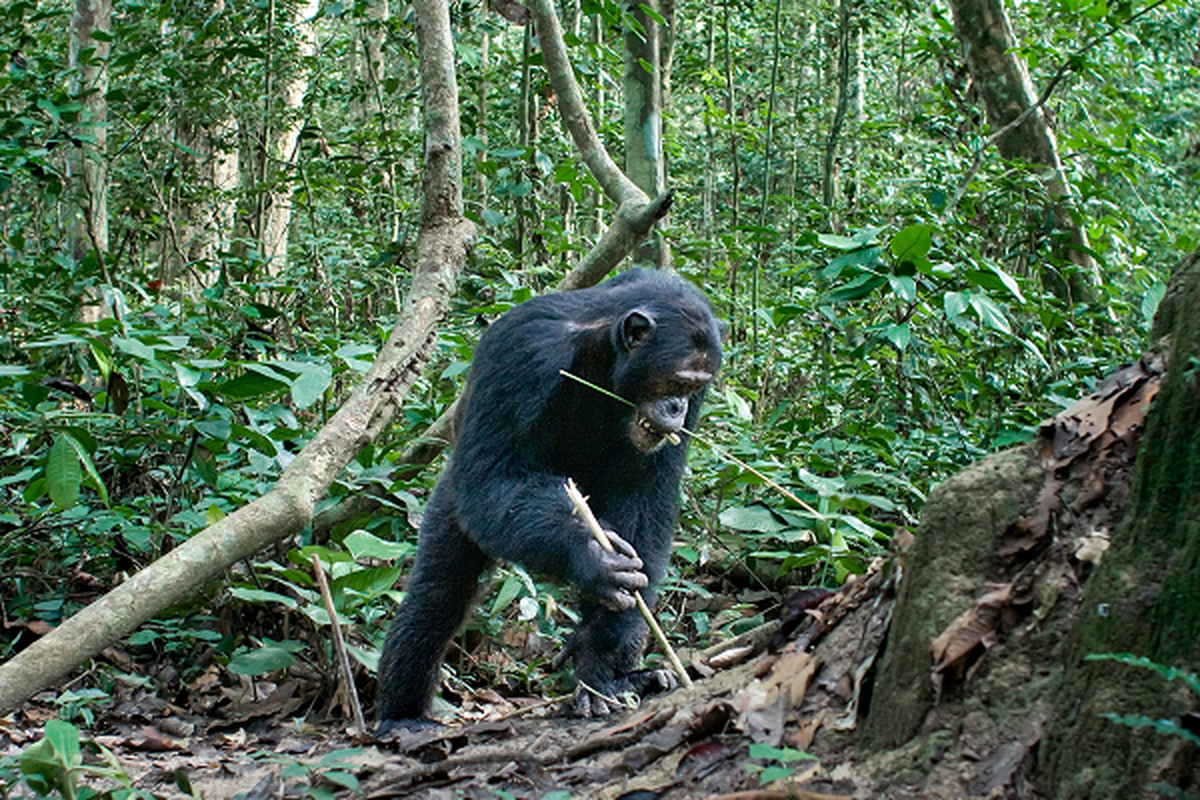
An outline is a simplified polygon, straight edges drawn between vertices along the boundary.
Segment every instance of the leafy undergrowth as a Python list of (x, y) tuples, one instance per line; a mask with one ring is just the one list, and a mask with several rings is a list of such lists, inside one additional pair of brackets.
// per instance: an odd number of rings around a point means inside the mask
[[(1062, 659), (1041, 642), (1060, 640), (1078, 613), (1081, 591), (1125, 505), (1143, 411), (1155, 390), (1163, 365), (1150, 359), (1121, 371), (1043, 428), (1039, 440), (977, 463), (934, 493), (916, 535), (897, 537), (891, 557), (875, 559), (865, 574), (848, 578), (837, 592), (803, 589), (777, 604), (778, 618), (683, 657), (698, 678), (695, 687), (646, 700), (638, 708), (602, 721), (562, 717), (563, 700), (444, 687), (457, 706), (459, 721), (434, 731), (403, 732), (381, 741), (348, 733), (343, 697), (325, 703), (320, 674), (293, 667), (270, 681), (211, 664), (170, 700), (134, 677), (116, 685), (104, 703), (83, 692), (47, 694), (1, 724), (0, 794), (4, 796), (123, 797), (334, 797), (601, 798), (605, 800), (736, 796), (746, 798), (1034, 796), (1035, 753), (1052, 704), (1046, 690)], [(965, 531), (938, 527), (944, 510), (977, 501), (1006, 504), (1014, 495), (1026, 498), (1010, 524), (985, 533), (990, 556), (975, 573), (941, 574), (935, 553)], [(938, 600), (958, 610), (933, 638), (901, 635), (906, 584), (952, 586)], [(896, 680), (883, 660), (904, 664), (903, 652), (915, 652), (921, 690), (909, 693), (915, 711), (883, 695)], [(914, 714), (920, 729), (903, 742), (881, 746), (880, 719)], [(81, 746), (78, 730), (56, 718), (73, 719), (90, 729)]]

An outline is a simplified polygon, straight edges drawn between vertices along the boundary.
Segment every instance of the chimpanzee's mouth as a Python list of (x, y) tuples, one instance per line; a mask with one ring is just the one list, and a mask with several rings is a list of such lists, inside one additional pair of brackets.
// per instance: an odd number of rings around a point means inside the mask
[(649, 418), (639, 415), (638, 416), (635, 423), (649, 434), (659, 440), (665, 440), (669, 442), (673, 445), (679, 445), (682, 441), (678, 433), (673, 430), (663, 430), (656, 426)]

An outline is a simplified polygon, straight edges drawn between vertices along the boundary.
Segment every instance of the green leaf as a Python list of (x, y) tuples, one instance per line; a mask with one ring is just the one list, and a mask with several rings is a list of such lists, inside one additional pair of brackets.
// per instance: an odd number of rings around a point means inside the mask
[(150, 362), (154, 362), (156, 358), (155, 350), (140, 340), (132, 338), (120, 337), (114, 337), (114, 344), (121, 350), (131, 356)]
[(1140, 308), (1143, 318), (1148, 326), (1152, 324), (1159, 305), (1165, 295), (1166, 289), (1166, 284), (1161, 282), (1153, 285), (1147, 289), (1142, 301)]
[(388, 542), (362, 529), (351, 532), (345, 538), (342, 543), (356, 560), (365, 559), (375, 559), (393, 561), (407, 557), (412, 552), (413, 544), (405, 542)]
[(495, 615), (506, 608), (520, 595), (523, 585), (519, 578), (514, 575), (510, 575), (503, 583), (492, 604), (490, 611), (490, 615)]
[(320, 399), (332, 381), (332, 367), (327, 363), (307, 365), (292, 384), (291, 392), (294, 403), (298, 409), (305, 409), (312, 405)]
[(969, 306), (969, 302), (967, 294), (962, 292), (947, 292), (944, 297), (943, 304), (947, 317), (952, 318), (960, 316), (966, 311)]
[(239, 587), (231, 587), (230, 592), (233, 597), (252, 603), (261, 604), (277, 603), (289, 609), (294, 609), (298, 608), (298, 602), (292, 597), (271, 591)]
[(888, 279), (894, 294), (903, 301), (910, 303), (916, 300), (917, 293), (917, 288), (916, 281), (911, 276), (903, 276), (891, 275)]
[(932, 240), (933, 226), (925, 224), (913, 224), (903, 229), (893, 237), (889, 245), (892, 254), (899, 261), (905, 261), (914, 262), (919, 258), (926, 256), (931, 248)]
[(105, 507), (110, 507), (109, 497), (107, 489), (94, 465), (89, 453), (75, 437), (69, 434), (63, 434), (63, 437), (74, 450), (96, 489)]
[(285, 648), (284, 643), (272, 643), (251, 651), (239, 653), (230, 660), (228, 668), (236, 674), (248, 675), (252, 676), (289, 668), (295, 664), (296, 659), (292, 652)]
[(287, 384), (277, 379), (268, 377), (257, 372), (247, 372), (237, 377), (217, 385), (217, 392), (227, 399), (236, 400), (243, 400), (279, 392), (287, 388)]
[(994, 264), (988, 264), (989, 268), (999, 278), (1001, 282), (1018, 301), (1022, 303), (1027, 302), (1021, 291), (1014, 277), (1005, 272)]
[(760, 505), (749, 506), (730, 506), (722, 510), (719, 515), (719, 520), (722, 525), (737, 530), (762, 533), (773, 533), (783, 530), (786, 526), (776, 518), (768, 507)]
[(73, 507), (78, 500), (82, 481), (82, 471), (77, 449), (71, 437), (64, 434), (58, 434), (50, 450), (45, 471), (47, 490), (52, 500), (59, 506), (64, 509)]
[(975, 293), (971, 293), (970, 302), (983, 323), (988, 327), (1006, 334), (1011, 334), (1012, 330), (1008, 320), (999, 306), (986, 295)]
[(885, 337), (899, 350), (905, 350), (910, 341), (911, 336), (909, 326), (904, 323), (888, 325), (883, 332)]
[(829, 295), (829, 300), (834, 303), (851, 301), (859, 299), (868, 295), (887, 281), (884, 277), (868, 273), (864, 273), (833, 291)]

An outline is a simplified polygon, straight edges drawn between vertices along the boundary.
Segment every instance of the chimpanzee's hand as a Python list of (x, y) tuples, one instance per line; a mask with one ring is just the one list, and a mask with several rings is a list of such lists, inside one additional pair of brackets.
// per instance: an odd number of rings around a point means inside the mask
[(602, 605), (614, 611), (624, 611), (634, 608), (636, 604), (633, 592), (649, 585), (648, 576), (642, 570), (644, 565), (633, 546), (614, 532), (606, 530), (605, 534), (614, 548), (612, 552), (607, 551), (593, 538), (588, 541), (588, 550), (597, 568), (591, 590)]

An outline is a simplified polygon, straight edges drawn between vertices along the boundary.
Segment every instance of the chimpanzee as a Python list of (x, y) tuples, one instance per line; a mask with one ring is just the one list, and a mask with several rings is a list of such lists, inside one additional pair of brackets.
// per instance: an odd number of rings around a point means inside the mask
[[(568, 644), (577, 680), (607, 697), (661, 683), (661, 673), (637, 670), (647, 632), (631, 593), (638, 590), (651, 607), (667, 563), (676, 519), (689, 430), (696, 426), (704, 393), (721, 361), (720, 327), (703, 295), (670, 273), (633, 270), (592, 288), (537, 297), (509, 311), (487, 329), (478, 344), (456, 421), (458, 443), (427, 504), (419, 534), (417, 557), (404, 600), (384, 644), (379, 670), (380, 734), (396, 727), (426, 728), (444, 650), (477, 597), (480, 574), (498, 557), (571, 582), (578, 588), (581, 619)], [(603, 550), (574, 513), (564, 487), (569, 476), (579, 484), (615, 549)], [(605, 715), (612, 710), (602, 697), (581, 690), (574, 710), (582, 716)], [(560, 373), (566, 371), (625, 399), (625, 403)]]

